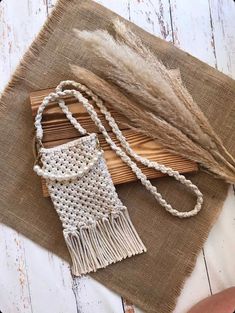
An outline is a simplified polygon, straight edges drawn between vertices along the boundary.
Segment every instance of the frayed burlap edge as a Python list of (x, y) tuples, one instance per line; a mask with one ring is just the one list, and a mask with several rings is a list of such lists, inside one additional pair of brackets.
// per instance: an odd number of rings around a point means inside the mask
[(16, 84), (22, 82), (25, 78), (25, 74), (27, 70), (29, 70), (30, 63), (33, 63), (40, 53), (44, 48), (48, 40), (52, 34), (57, 25), (61, 20), (63, 16), (64, 11), (64, 7), (68, 1), (64, 0), (59, 0), (56, 4), (51, 13), (42, 27), (40, 31), (28, 49), (23, 56), (3, 91), (0, 98), (0, 110), (3, 112), (5, 105), (4, 99), (10, 95), (14, 90)]

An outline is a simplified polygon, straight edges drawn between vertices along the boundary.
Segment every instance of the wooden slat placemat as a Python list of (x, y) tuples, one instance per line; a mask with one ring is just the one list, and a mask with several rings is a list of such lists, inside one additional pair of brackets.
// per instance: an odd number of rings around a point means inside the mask
[[(171, 167), (181, 173), (195, 172), (198, 168), (197, 164), (180, 156), (171, 153), (167, 151), (159, 144), (154, 140), (127, 127), (125, 117), (110, 109), (111, 114), (112, 114), (130, 145), (138, 154), (149, 159)], [(110, 173), (112, 177), (114, 184), (120, 184), (135, 181), (136, 177), (129, 167), (122, 161), (110, 147), (105, 140), (103, 136), (99, 131), (82, 105), (77, 102), (73, 97), (68, 96), (64, 97), (69, 109), (73, 114), (74, 117), (78, 119), (81, 124), (89, 133), (96, 132), (98, 135)], [(72, 126), (60, 109), (57, 103), (53, 102), (44, 111), (42, 124), (44, 133), (43, 141), (44, 147), (53, 147), (78, 138), (80, 135), (76, 129)], [(55, 89), (47, 89), (45, 90), (37, 91), (30, 94), (30, 96), (33, 118), (36, 115), (38, 107), (41, 103), (44, 97)], [(150, 179), (165, 176), (160, 172), (151, 169), (147, 168), (140, 164), (138, 164), (146, 176)], [(110, 127), (102, 114), (97, 109), (97, 114), (108, 131), (109, 134), (116, 144), (120, 145), (112, 132), (111, 133)], [(47, 188), (44, 179), (42, 182), (43, 196), (48, 196)]]

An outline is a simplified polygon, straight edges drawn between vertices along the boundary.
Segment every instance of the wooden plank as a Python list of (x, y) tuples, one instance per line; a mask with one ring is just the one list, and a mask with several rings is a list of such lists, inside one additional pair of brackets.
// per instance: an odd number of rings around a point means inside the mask
[[(114, 117), (123, 133), (130, 145), (138, 154), (149, 159), (163, 164), (183, 173), (193, 172), (197, 170), (197, 164), (194, 162), (168, 152), (154, 140), (132, 130), (127, 128), (125, 125), (126, 118), (112, 110), (111, 113)], [(114, 184), (120, 184), (133, 181), (137, 179), (136, 176), (128, 166), (116, 154), (107, 143), (103, 136), (99, 131), (82, 105), (77, 102), (73, 97), (64, 97), (69, 109), (85, 129), (89, 132), (94, 132), (98, 133), (100, 144), (104, 151), (104, 155)], [(79, 137), (80, 135), (76, 129), (69, 122), (59, 107), (57, 103), (52, 102), (44, 112), (44, 121), (42, 124), (44, 132), (43, 142), (46, 147), (53, 147), (64, 143)], [(47, 95), (53, 90), (49, 89), (31, 93), (30, 97), (33, 117), (35, 117), (37, 110), (43, 99)], [(148, 178), (155, 178), (165, 176), (164, 174), (153, 169), (140, 165), (140, 167)], [(109, 130), (109, 134), (113, 141), (119, 146), (120, 145), (104, 117), (97, 108), (97, 113), (107, 130)], [(48, 197), (48, 193), (45, 181), (43, 181), (43, 195)]]
[(24, 242), (19, 234), (15, 231), (11, 229), (4, 225), (0, 224), (0, 278), (0, 290), (1, 288), (0, 297), (0, 309), (2, 312), (27, 313), (33, 313), (31, 300), (30, 293), (30, 288), (28, 280), (27, 264), (26, 262), (24, 248)]
[[(70, 271), (69, 264), (47, 250), (41, 248), (33, 242), (22, 236), (22, 240), (24, 244), (25, 257), (27, 268), (28, 285), (30, 290), (30, 296), (33, 313), (47, 313), (56, 312), (67, 313), (65, 312), (73, 313), (77, 313), (77, 307), (73, 290), (72, 291), (73, 279)], [(24, 309), (20, 312), (24, 313)], [(8, 312), (14, 312), (9, 310)]]
[[(224, 204), (221, 214), (217, 222), (214, 226), (205, 244), (204, 250), (208, 268), (212, 292), (215, 293), (220, 291), (228, 287), (234, 286), (235, 282), (235, 272), (234, 261), (231, 253), (235, 247), (234, 243), (235, 229), (235, 210), (234, 212), (235, 195), (231, 187), (226, 201)], [(213, 45), (216, 58), (216, 65), (217, 69), (230, 76), (235, 79), (235, 5), (234, 1), (224, 0), (209, 0), (211, 19), (211, 23), (213, 31)]]
[(58, 0), (44, 0), (46, 1), (47, 11), (48, 16), (52, 11), (57, 1)]
[[(172, 20), (173, 41), (175, 45), (212, 66), (216, 66), (216, 60), (213, 42), (213, 30), (211, 26), (210, 14), (210, 10), (208, 1), (200, 0), (196, 4), (190, 1), (178, 0), (171, 0), (170, 3), (171, 4), (170, 9)], [(207, 260), (203, 256), (204, 252), (202, 251), (198, 257), (195, 269), (187, 280), (179, 298), (174, 313), (187, 312), (193, 304), (210, 295), (211, 291), (209, 278), (206, 265)]]
[(217, 222), (213, 227), (207, 240), (205, 244), (205, 254), (207, 262), (209, 275), (210, 275), (211, 288), (213, 293), (216, 293), (230, 287), (234, 286), (235, 282), (235, 272), (234, 259), (235, 243), (234, 239), (235, 233), (235, 212), (234, 208), (235, 198), (235, 194), (233, 189), (231, 185), (228, 196), (224, 204), (223, 209), (219, 218)]
[(172, 41), (172, 34), (171, 21), (169, 1), (167, 0), (147, 0), (143, 1), (137, 0), (132, 0), (129, 4), (130, 13), (129, 20), (131, 21), (145, 30), (150, 33), (168, 41)]
[[(77, 303), (78, 312), (85, 313), (123, 313), (121, 297), (104, 286), (98, 282), (88, 276), (84, 276), (79, 278), (74, 278), (74, 288), (73, 288), (75, 295)], [(67, 312), (62, 312), (65, 313)]]
[(120, 0), (116, 1), (104, 0), (96, 0), (94, 1), (104, 6), (117, 14), (118, 14), (124, 18), (129, 19), (130, 19), (130, 2), (132, 2), (132, 0)]
[(177, 301), (176, 307), (173, 313), (177, 313), (188, 312), (193, 305), (194, 305), (204, 298), (211, 295), (210, 290), (208, 287), (207, 279), (208, 280), (207, 274), (204, 262), (204, 259), (202, 251), (201, 251), (197, 259), (195, 267), (192, 273), (186, 281), (184, 286), (181, 292), (181, 294)]
[[(83, 312), (110, 313), (110, 309), (114, 313), (122, 313), (121, 298), (104, 287), (105, 291), (100, 292), (101, 287), (92, 279), (84, 281), (81, 285), (81, 296), (76, 303), (71, 284), (71, 276), (68, 264), (56, 256), (46, 251), (26, 238), (4, 225), (0, 223), (0, 286), (1, 290), (0, 295), (0, 311), (12, 313), (37, 313), (41, 312), (48, 313), (54, 312), (67, 313)], [(10, 77), (25, 50), (39, 30), (46, 17), (46, 7), (47, 2), (49, 14), (56, 0), (27, 0), (21, 1), (9, 0), (0, 2), (0, 22), (2, 27), (0, 27), (0, 93)], [(26, 6), (33, 4), (33, 11), (28, 11)], [(36, 14), (34, 15), (37, 4)]]
[[(46, 9), (45, 0), (29, 0), (21, 1), (9, 0), (0, 2), (0, 67), (1, 71), (0, 76), (0, 92), (2, 91), (21, 58), (23, 54), (27, 49), (45, 21), (46, 15)], [(29, 313), (36, 312), (31, 297), (31, 288), (33, 284), (36, 285), (38, 281), (29, 281), (28, 268), (27, 263), (28, 259), (25, 256), (25, 238), (13, 230), (0, 223), (0, 278), (0, 308), (1, 312), (10, 312), (14, 313), (21, 312)], [(34, 264), (40, 265), (36, 259)], [(61, 309), (57, 306), (57, 313)], [(48, 308), (50, 303), (45, 303)], [(40, 247), (37, 247), (40, 254)], [(44, 281), (44, 290), (46, 285)], [(39, 296), (38, 300), (42, 300)], [(30, 253), (30, 258), (33, 256)]]
[(46, 9), (45, 0), (26, 0), (22, 1), (10, 0), (2, 1), (0, 5), (0, 54), (0, 70), (1, 68), (0, 91), (4, 87), (15, 69), (22, 56), (37, 34), (44, 22), (46, 17)]
[(214, 67), (216, 63), (213, 47), (213, 35), (211, 27), (210, 18), (210, 13), (208, 1), (202, 0), (198, 0), (196, 4), (192, 1), (176, 0), (171, 0), (171, 10), (173, 33), (173, 41), (176, 46), (186, 51), (196, 57)]
[(209, 0), (210, 9), (211, 17), (211, 23), (213, 30), (214, 53), (215, 53), (217, 60), (217, 68), (225, 74), (235, 78), (235, 2), (228, 0)]

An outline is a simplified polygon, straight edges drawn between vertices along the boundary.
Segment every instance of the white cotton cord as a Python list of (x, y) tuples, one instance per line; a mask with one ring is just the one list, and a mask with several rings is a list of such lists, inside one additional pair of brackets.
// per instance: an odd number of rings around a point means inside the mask
[[(197, 202), (193, 210), (185, 212), (181, 212), (175, 209), (163, 199), (162, 195), (158, 192), (156, 187), (151, 184), (151, 183), (143, 173), (133, 161), (114, 143), (103, 126), (97, 115), (98, 114), (93, 114), (93, 119), (92, 116), (92, 112), (94, 108), (90, 103), (86, 108), (91, 116), (91, 117), (98, 127), (104, 136), (107, 142), (116, 153), (121, 157), (124, 162), (128, 164), (137, 177), (142, 183), (154, 196), (159, 203), (170, 213), (175, 216), (183, 218), (190, 217), (195, 215), (201, 210), (203, 201), (203, 196), (197, 186), (187, 179), (177, 171), (156, 162), (151, 161), (138, 155), (132, 150), (115, 121), (112, 117), (110, 113), (104, 105), (102, 100), (90, 90), (85, 86), (76, 82), (70, 81), (64, 81), (58, 85), (56, 90), (59, 91), (63, 89), (64, 87), (69, 85), (74, 87), (79, 90), (84, 92), (91, 97), (105, 117), (112, 129), (117, 138), (127, 153), (137, 161), (150, 168), (153, 168), (163, 173), (173, 177), (178, 181), (190, 189), (197, 197)], [(82, 95), (77, 94), (76, 98), (85, 106), (82, 100)]]
[(94, 155), (91, 161), (88, 166), (86, 166), (82, 169), (77, 172), (78, 173), (73, 174), (69, 174), (65, 175), (65, 174), (62, 175), (47, 173), (38, 165), (37, 164), (34, 166), (34, 170), (37, 174), (37, 175), (42, 177), (45, 179), (49, 179), (53, 181), (68, 181), (77, 179), (82, 177), (88, 173), (91, 169), (99, 160), (103, 153), (101, 152), (103, 151), (98, 151), (96, 155)]
[[(180, 218), (187, 218), (196, 215), (201, 210), (203, 202), (203, 196), (197, 186), (187, 179), (177, 171), (156, 162), (154, 162), (140, 156), (132, 149), (113, 118), (110, 113), (104, 105), (102, 100), (89, 89), (85, 86), (79, 83), (72, 81), (63, 81), (57, 86), (56, 91), (45, 98), (38, 111), (35, 124), (36, 130), (37, 128), (36, 137), (40, 143), (42, 139), (43, 133), (41, 125), (42, 113), (44, 109), (49, 103), (51, 101), (57, 100), (62, 110), (70, 121), (82, 135), (87, 134), (86, 130), (80, 126), (80, 125), (68, 109), (64, 101), (61, 97), (68, 95), (74, 96), (78, 101), (80, 103), (85, 107), (91, 118), (103, 135), (106, 141), (116, 153), (131, 169), (136, 175), (141, 182), (152, 194), (162, 207), (171, 214)], [(174, 178), (193, 192), (197, 198), (196, 204), (193, 210), (184, 212), (181, 212), (175, 209), (164, 199), (155, 186), (153, 186), (146, 176), (138, 166), (131, 158), (141, 163), (147, 167), (152, 168)], [(81, 92), (85, 92), (85, 94), (92, 98), (92, 99), (103, 114), (111, 127), (118, 140), (121, 144), (122, 148), (116, 145), (109, 135), (98, 116), (92, 104), (83, 96)], [(71, 86), (76, 89), (70, 89), (62, 90), (67, 86)]]
[(49, 95), (45, 97), (42, 103), (39, 107), (35, 119), (36, 137), (37, 141), (41, 144), (43, 136), (43, 131), (41, 122), (42, 120), (42, 115), (44, 110), (51, 102), (56, 101), (57, 101), (60, 107), (72, 125), (78, 130), (81, 135), (85, 135), (88, 134), (86, 130), (77, 122), (76, 118), (73, 117), (71, 112), (69, 111), (67, 106), (66, 106), (64, 101), (60, 98), (66, 95), (66, 94), (67, 93), (58, 91), (59, 92), (53, 93), (55, 92), (50, 93)]

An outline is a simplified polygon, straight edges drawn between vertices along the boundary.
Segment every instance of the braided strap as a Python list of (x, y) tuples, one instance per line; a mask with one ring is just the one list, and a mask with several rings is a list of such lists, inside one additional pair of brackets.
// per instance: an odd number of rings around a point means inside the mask
[(86, 135), (87, 131), (77, 122), (76, 118), (73, 117), (71, 112), (69, 111), (67, 106), (66, 106), (64, 101), (60, 98), (68, 94), (65, 92), (58, 91), (55, 93), (51, 93), (43, 99), (43, 101), (39, 107), (35, 119), (35, 123), (34, 123), (36, 130), (36, 139), (40, 146), (42, 146), (43, 130), (41, 122), (42, 120), (42, 115), (44, 110), (51, 102), (56, 101), (57, 101), (61, 109), (66, 116), (70, 122), (78, 131), (81, 135)]
[[(69, 95), (73, 96), (85, 107), (91, 118), (103, 135), (106, 141), (116, 153), (131, 169), (136, 175), (141, 182), (151, 193), (163, 208), (171, 214), (180, 218), (187, 218), (196, 215), (201, 210), (203, 202), (203, 196), (197, 186), (187, 179), (177, 171), (156, 162), (154, 162), (140, 156), (133, 151), (123, 135), (117, 124), (107, 109), (104, 105), (102, 100), (89, 89), (85, 86), (79, 83), (72, 81), (63, 81), (56, 87), (56, 94), (58, 97), (66, 95)], [(131, 157), (135, 160), (150, 168), (152, 168), (174, 178), (182, 184), (186, 186), (190, 191), (196, 195), (197, 199), (195, 207), (191, 211), (181, 212), (175, 209), (164, 199), (155, 186), (153, 186), (146, 176), (131, 158)], [(103, 114), (111, 127), (113, 132), (121, 144), (122, 148), (116, 145), (109, 135), (98, 116), (92, 104), (80, 93), (83, 92), (92, 99)], [(65, 106), (64, 100), (61, 99), (59, 104), (63, 111)], [(73, 86), (76, 90), (72, 89), (62, 90), (67, 86)], [(67, 110), (66, 114), (69, 119), (71, 116)], [(81, 126), (76, 128), (80, 131)]]

